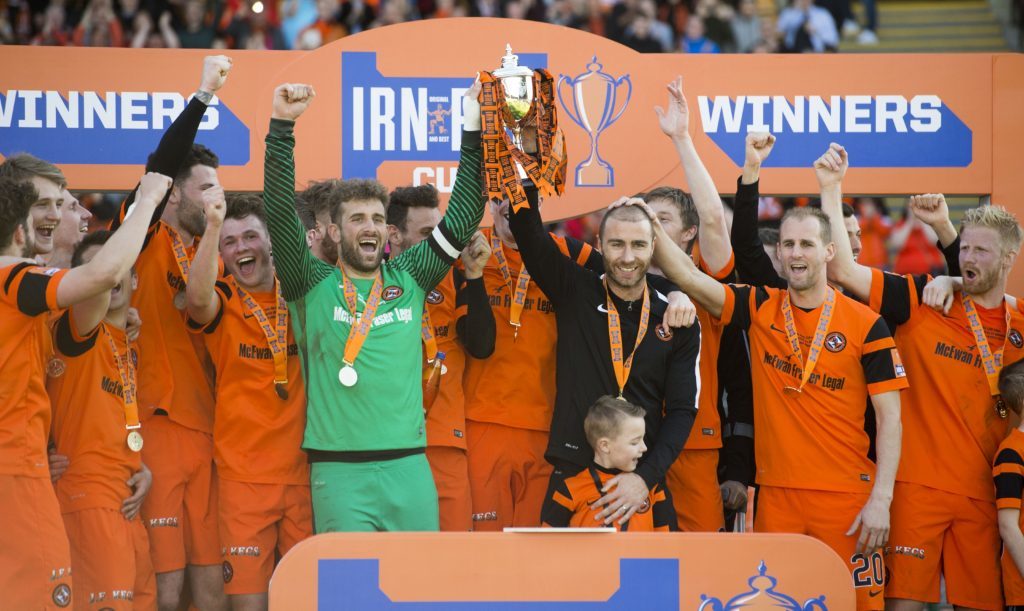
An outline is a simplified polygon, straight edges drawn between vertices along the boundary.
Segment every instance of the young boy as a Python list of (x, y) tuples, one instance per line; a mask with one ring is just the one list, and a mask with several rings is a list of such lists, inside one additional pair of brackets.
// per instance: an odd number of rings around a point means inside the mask
[[(1024, 493), (1024, 421), (1017, 428), (1013, 429), (997, 450), (993, 471), (993, 475), (996, 489), (999, 531), (1003, 542), (1002, 567), (1002, 580), (1007, 611), (1024, 611), (1024, 556), (1024, 522), (1021, 510)], [(1001, 369), (998, 383), (1000, 394), (1007, 407), (1020, 415), (1024, 404), (1024, 359)]]
[(594, 505), (603, 495), (602, 491), (607, 481), (621, 473), (634, 471), (646, 448), (644, 442), (645, 428), (645, 409), (621, 399), (603, 395), (589, 410), (584, 422), (586, 438), (594, 451), (594, 460), (588, 468), (576, 475), (563, 481), (559, 486), (549, 491), (553, 502), (545, 504), (546, 509), (541, 521), (547, 527), (589, 527), (612, 526), (621, 531), (669, 531), (676, 518), (672, 503), (668, 501), (660, 484), (652, 488), (647, 501), (628, 521), (602, 524), (596, 517), (603, 507)]

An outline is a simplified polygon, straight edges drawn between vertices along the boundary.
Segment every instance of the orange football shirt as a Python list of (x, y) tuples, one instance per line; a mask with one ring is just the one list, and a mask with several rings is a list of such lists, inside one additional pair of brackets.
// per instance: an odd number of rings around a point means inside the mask
[(0, 268), (0, 337), (3, 343), (0, 349), (0, 418), (0, 474), (49, 478), (47, 447), (51, 418), (50, 402), (46, 392), (44, 363), (49, 359), (41, 340), (45, 336), (46, 312), (57, 309), (56, 296), (58, 284), (67, 271), (26, 262)]
[[(67, 513), (84, 509), (101, 508), (120, 510), (123, 500), (133, 494), (125, 482), (141, 467), (141, 455), (128, 448), (122, 382), (115, 358), (124, 363), (127, 358), (138, 359), (135, 350), (130, 352), (124, 331), (104, 322), (89, 336), (80, 338), (74, 330), (69, 309), (54, 325), (55, 346), (67, 367), (62, 376), (48, 378), (47, 387), (53, 411), (52, 435), (58, 453), (68, 456), (70, 463), (68, 469), (55, 485), (62, 512)], [(109, 333), (117, 350), (116, 355), (104, 330)], [(139, 431), (145, 436), (145, 427)]]
[[(785, 290), (726, 284), (726, 301), (720, 321), (748, 329), (754, 397), (755, 449), (758, 482), (762, 485), (826, 491), (870, 493), (875, 478), (875, 465), (867, 457), (870, 442), (864, 430), (866, 396), (906, 388), (908, 383), (899, 365), (899, 355), (885, 322), (875, 312), (836, 291), (834, 311), (820, 358), (802, 392), (784, 391), (785, 387), (799, 385), (803, 371), (788, 342), (781, 305)], [(823, 307), (805, 311), (793, 305), (792, 311), (804, 363)]]
[[(963, 306), (962, 294), (958, 293), (948, 315), (922, 304), (920, 298), (929, 276), (901, 276), (874, 270), (870, 306), (881, 313), (890, 323), (899, 325), (894, 336), (911, 385), (902, 402), (903, 444), (897, 480), (914, 483), (991, 502), (995, 500), (990, 471), (996, 450), (1007, 433), (1008, 421), (999, 417)], [(1011, 363), (1024, 356), (1024, 316), (1015, 308), (1010, 308), (1010, 330), (1007, 334), (1004, 308), (986, 309), (979, 306), (978, 310), (990, 348), (995, 351), (1005, 347), (1004, 362)]]
[(425, 306), (429, 314), (438, 351), (445, 353), (444, 365), (447, 372), (442, 376), (439, 392), (426, 416), (427, 446), (447, 446), (466, 449), (465, 434), (465, 397), (463, 389), (463, 376), (465, 369), (466, 354), (457, 336), (456, 327), (458, 318), (465, 315), (465, 307), (457, 308), (453, 271), (449, 271), (443, 280), (427, 294)]
[[(1022, 497), (1024, 497), (1024, 433), (1015, 427), (998, 449), (992, 472), (996, 490), (996, 504), (998, 509), (1022, 509)], [(1004, 547), (1001, 558), (1004, 593), (1006, 605), (1011, 606), (1024, 605), (1024, 580), (1008, 550)], [(1017, 525), (1024, 531), (1024, 511), (1022, 511)]]
[(552, 492), (552, 502), (545, 505), (546, 514), (541, 518), (544, 526), (561, 527), (590, 528), (612, 526), (620, 531), (639, 532), (669, 532), (676, 519), (675, 512), (661, 485), (655, 485), (648, 495), (648, 508), (635, 513), (626, 524), (621, 525), (616, 522), (608, 525), (596, 520), (596, 516), (603, 510), (603, 506), (595, 510), (590, 507), (603, 497), (601, 489), (607, 481), (619, 474), (618, 470), (608, 470), (594, 464), (577, 474), (564, 480)]
[[(214, 319), (203, 328), (189, 321), (189, 327), (201, 333), (216, 367), (216, 416), (214, 424), (214, 454), (219, 476), (227, 479), (252, 483), (309, 485), (307, 456), (301, 449), (305, 426), (306, 396), (301, 364), (291, 324), (287, 336), (287, 398), (283, 400), (276, 394), (274, 363), (267, 339), (259, 324), (244, 304), (234, 278), (221, 277), (215, 287), (220, 299), (220, 307)], [(276, 292), (250, 293), (269, 320), (275, 321), (277, 309)]]

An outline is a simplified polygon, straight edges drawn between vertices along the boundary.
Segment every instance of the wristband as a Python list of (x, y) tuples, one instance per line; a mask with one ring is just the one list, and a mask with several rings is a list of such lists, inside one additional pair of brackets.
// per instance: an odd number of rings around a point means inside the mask
[(198, 99), (206, 105), (209, 106), (213, 98), (213, 94), (202, 90), (197, 90), (193, 96)]

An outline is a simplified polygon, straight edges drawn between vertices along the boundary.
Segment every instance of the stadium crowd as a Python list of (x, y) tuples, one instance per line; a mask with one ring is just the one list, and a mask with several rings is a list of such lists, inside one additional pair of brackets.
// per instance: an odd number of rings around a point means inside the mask
[[(727, 210), (690, 137), (690, 112), (680, 78), (667, 85), (668, 102), (653, 116), (679, 156), (690, 192), (668, 185), (613, 202), (596, 229), (598, 247), (544, 228), (539, 190), (527, 184), (524, 202), (482, 198), (488, 133), (477, 99), (480, 83), (466, 93), (459, 173), (443, 217), (435, 189), (331, 178), (295, 188), (294, 126), (316, 97), (311, 85), (283, 84), (274, 91), (261, 194), (225, 193), (218, 180), (216, 152), (193, 142), (207, 105), (229, 78), (230, 57), (206, 57), (199, 88), (146, 162), (146, 172), (103, 229), (90, 231), (90, 212), (75, 199), (58, 167), (28, 154), (14, 155), (0, 164), (0, 442), (0, 589), (9, 608), (178, 609), (186, 584), (198, 609), (264, 609), (274, 562), (304, 537), (332, 531), (498, 531), (506, 527), (606, 526), (625, 531), (723, 532), (756, 484), (755, 531), (809, 534), (831, 547), (849, 567), (860, 609), (918, 609), (945, 594), (958, 608), (995, 610), (1024, 603), (1024, 538), (1019, 523), (1024, 481), (1024, 431), (1013, 429), (1024, 400), (1024, 305), (1004, 293), (1024, 232), (1004, 208), (985, 205), (968, 211), (957, 231), (941, 194), (913, 196), (907, 208), (936, 238), (949, 275), (891, 274), (870, 265), (866, 225), (843, 200), (842, 182), (851, 160), (835, 143), (813, 163), (821, 201), (787, 209), (775, 227), (759, 226), (759, 170), (776, 143), (771, 133), (749, 133), (732, 208)], [(536, 153), (537, 136), (527, 129), (523, 149)], [(494, 227), (478, 229), (488, 206)]]

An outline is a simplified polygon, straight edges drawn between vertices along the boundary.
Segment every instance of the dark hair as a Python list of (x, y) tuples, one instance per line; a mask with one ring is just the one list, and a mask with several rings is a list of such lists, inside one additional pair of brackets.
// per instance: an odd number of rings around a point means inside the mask
[(820, 208), (810, 206), (792, 207), (784, 213), (780, 223), (780, 240), (781, 238), (781, 228), (788, 219), (793, 218), (797, 220), (801, 220), (807, 218), (814, 218), (819, 222), (820, 228), (820, 236), (824, 246), (832, 242), (831, 226), (829, 218)]
[(336, 203), (335, 195), (341, 182), (337, 179), (326, 179), (328, 180), (310, 182), (301, 194), (301, 205), (298, 197), (296, 201), (296, 209), (307, 230), (314, 229), (317, 216), (324, 212), (328, 213), (329, 217), (333, 220)]
[(605, 395), (599, 398), (589, 409), (584, 421), (584, 429), (587, 441), (595, 451), (599, 439), (612, 437), (618, 432), (621, 422), (628, 417), (645, 418), (646, 410), (641, 407), (624, 400)]
[(651, 226), (652, 238), (653, 236), (653, 224), (650, 223), (650, 218), (645, 210), (637, 206), (631, 205), (624, 205), (609, 210), (604, 214), (599, 227), (599, 234), (602, 240), (604, 239), (606, 223), (611, 219), (616, 219), (629, 222), (636, 222), (645, 221)]
[(842, 204), (842, 214), (844, 218), (850, 218), (855, 216), (855, 212), (852, 206), (844, 202)]
[(694, 227), (699, 227), (699, 216), (694, 202), (690, 194), (678, 188), (667, 186), (662, 186), (654, 189), (640, 196), (649, 204), (657, 200), (664, 200), (669, 202), (677, 207), (684, 230)]
[[(175, 185), (179, 185), (190, 177), (192, 172), (192, 168), (197, 165), (204, 165), (216, 169), (219, 167), (219, 159), (217, 155), (208, 148), (200, 144), (193, 144), (184, 159), (177, 173), (173, 178)], [(155, 153), (151, 153), (147, 160), (147, 168), (151, 168), (154, 160)]]
[(780, 240), (780, 233), (778, 228), (770, 227), (760, 227), (758, 230), (758, 236), (763, 245), (774, 246), (778, 244)]
[(1018, 414), (1024, 406), (1024, 358), (1004, 367), (1000, 371), (998, 382), (999, 391), (1005, 403)]
[(40, 177), (55, 183), (62, 189), (66, 187), (67, 181), (62, 171), (56, 166), (46, 161), (27, 153), (20, 153), (7, 158), (0, 165), (0, 177), (9, 178), (19, 182), (29, 182), (35, 177)]
[(342, 206), (345, 202), (360, 200), (378, 200), (387, 208), (389, 200), (389, 195), (385, 186), (376, 180), (362, 179), (350, 179), (337, 182), (336, 188), (332, 194), (332, 200), (337, 203), (331, 210), (332, 221), (340, 226), (340, 215)]
[(251, 215), (256, 217), (266, 226), (266, 215), (262, 195), (258, 193), (231, 193), (226, 196), (226, 204), (225, 219), (241, 219)]
[(31, 208), (38, 198), (38, 193), (35, 187), (29, 182), (22, 182), (10, 177), (0, 177), (0, 248), (6, 249), (10, 245), (19, 224), (28, 232), (28, 216)]
[(400, 187), (391, 192), (389, 201), (387, 205), (387, 224), (396, 226), (399, 230), (405, 232), (409, 208), (422, 208), (435, 209), (439, 207), (439, 197), (437, 189), (431, 183), (419, 186)]
[(98, 230), (85, 236), (82, 240), (76, 247), (72, 254), (71, 263), (72, 268), (80, 266), (83, 263), (82, 258), (87, 249), (94, 246), (101, 246), (107, 243), (107, 242), (114, 233), (108, 230)]

